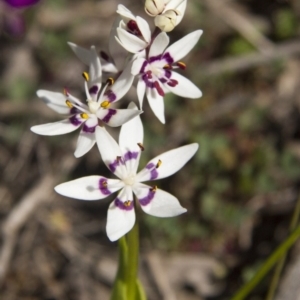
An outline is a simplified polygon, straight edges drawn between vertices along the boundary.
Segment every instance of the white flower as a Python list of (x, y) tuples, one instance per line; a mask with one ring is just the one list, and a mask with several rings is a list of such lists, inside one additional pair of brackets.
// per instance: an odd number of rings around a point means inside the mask
[(145, 10), (147, 14), (155, 18), (154, 20), (155, 26), (159, 27), (162, 31), (167, 32), (171, 31), (176, 26), (180, 23), (184, 15), (186, 8), (187, 0), (145, 0)]
[(102, 125), (106, 124), (113, 127), (121, 125), (142, 112), (131, 109), (116, 109), (110, 108), (111, 104), (121, 99), (127, 92), (131, 86), (133, 81), (133, 76), (130, 74), (131, 64), (129, 64), (114, 83), (112, 78), (108, 80), (105, 86), (101, 89), (101, 64), (94, 46), (92, 46), (87, 56), (85, 52), (81, 52), (90, 66), (89, 74), (84, 71), (83, 75), (85, 79), (86, 105), (69, 93), (66, 88), (63, 93), (52, 92), (45, 90), (38, 90), (37, 95), (44, 100), (47, 106), (59, 113), (69, 117), (61, 121), (31, 127), (32, 131), (38, 134), (50, 136), (64, 134), (71, 132), (83, 125), (77, 143), (76, 150), (74, 154), (76, 157), (80, 157), (87, 153), (92, 148), (95, 143), (95, 129), (98, 124)]
[(116, 30), (117, 34), (116, 39), (120, 44), (123, 47), (129, 52), (133, 53), (137, 53), (147, 48), (151, 41), (151, 31), (149, 26), (146, 20), (138, 16), (135, 16), (124, 6), (120, 4), (118, 6), (117, 12), (120, 16), (122, 18), (117, 29)]
[(96, 133), (97, 144), (103, 160), (106, 165), (119, 179), (111, 179), (101, 176), (89, 176), (61, 184), (55, 187), (56, 192), (65, 196), (83, 200), (96, 200), (105, 198), (111, 194), (120, 190), (114, 201), (110, 204), (108, 212), (106, 231), (108, 236), (111, 241), (115, 241), (130, 231), (135, 222), (135, 202), (133, 192), (142, 209), (148, 214), (159, 217), (174, 217), (187, 211), (181, 206), (177, 198), (170, 194), (157, 188), (157, 186), (149, 186), (141, 182), (164, 178), (173, 174), (183, 167), (187, 162), (194, 155), (198, 148), (198, 144), (190, 144), (164, 153), (156, 157), (148, 162), (143, 170), (137, 173), (138, 166), (141, 152), (144, 149), (142, 144), (143, 140), (143, 127), (139, 116), (122, 125), (119, 140), (119, 144), (111, 137), (105, 129), (97, 126)]
[(188, 79), (173, 70), (177, 68), (185, 69), (185, 63), (178, 61), (188, 54), (198, 41), (202, 33), (202, 30), (197, 30), (187, 35), (170, 46), (166, 48), (169, 43), (169, 38), (165, 32), (161, 32), (154, 40), (149, 50), (148, 56), (145, 58), (138, 58), (133, 62), (132, 69), (132, 74), (138, 76), (137, 93), (141, 109), (145, 92), (150, 106), (154, 113), (161, 122), (165, 124), (164, 107), (163, 99), (165, 92), (171, 92), (182, 97), (191, 98), (198, 98), (202, 96), (201, 90)]

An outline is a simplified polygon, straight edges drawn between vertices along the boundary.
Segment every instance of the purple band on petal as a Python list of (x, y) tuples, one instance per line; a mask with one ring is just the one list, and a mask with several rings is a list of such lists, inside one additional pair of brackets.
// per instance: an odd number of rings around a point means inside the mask
[(99, 181), (98, 188), (99, 186), (99, 189), (103, 195), (109, 195), (112, 193), (108, 190), (107, 185), (107, 180), (105, 178), (101, 178)]
[(83, 122), (79, 119), (78, 119), (76, 115), (74, 115), (68, 119), (70, 120), (70, 121), (72, 125), (77, 126), (81, 124)]
[(98, 86), (94, 85), (93, 86), (89, 88), (89, 93), (92, 94), (97, 94), (99, 89), (98, 90)]
[(167, 78), (169, 79), (171, 77), (172, 73), (172, 71), (167, 69), (166, 69), (164, 73), (164, 77), (159, 79), (161, 81), (159, 82), (166, 83), (167, 81), (166, 77)]
[(117, 167), (121, 164), (123, 164), (123, 163), (122, 159), (118, 158), (115, 160), (115, 161), (110, 164), (109, 163), (109, 168), (111, 171), (111, 172), (115, 173)]
[(124, 160), (125, 162), (132, 159), (137, 159), (139, 152), (134, 152), (128, 151), (124, 156)]
[(155, 194), (155, 190), (154, 190), (151, 188), (148, 193), (144, 198), (138, 199), (140, 204), (143, 206), (145, 206), (149, 204), (153, 199)]
[(70, 114), (74, 115), (75, 114), (79, 113), (79, 111), (76, 107), (72, 107), (70, 110)]
[(170, 54), (171, 53), (167, 52), (163, 54), (162, 59), (166, 60), (168, 64), (172, 64), (174, 61), (174, 60)]
[(149, 75), (148, 74), (144, 74), (142, 77), (142, 78), (144, 81), (147, 87), (152, 88), (154, 88), (154, 83), (152, 78), (149, 79)]
[(89, 127), (85, 122), (82, 129), (84, 131), (82, 132), (90, 133), (94, 133), (95, 131), (95, 127), (96, 129), (97, 125), (95, 126)]
[(115, 93), (111, 90), (109, 90), (105, 92), (104, 97), (107, 97), (109, 102), (111, 103), (115, 101), (117, 97)]
[(157, 178), (158, 176), (158, 174), (157, 169), (155, 164), (151, 163), (149, 163), (146, 167), (146, 169), (150, 170), (150, 175), (151, 175), (149, 180), (153, 180)]
[(114, 109), (108, 109), (108, 113), (107, 114), (102, 120), (103, 122), (108, 123), (112, 117), (112, 116), (116, 114), (118, 112)]
[(115, 206), (122, 210), (124, 210), (129, 211), (133, 209), (133, 201), (129, 201), (129, 203), (128, 201), (129, 205), (125, 205), (122, 201), (117, 198), (114, 201)]
[(145, 69), (148, 64), (148, 61), (145, 60), (142, 65), (140, 72), (140, 74), (141, 74), (145, 73)]
[(150, 57), (148, 60), (150, 64), (156, 61), (158, 61), (162, 59), (162, 55), (161, 54), (159, 55)]

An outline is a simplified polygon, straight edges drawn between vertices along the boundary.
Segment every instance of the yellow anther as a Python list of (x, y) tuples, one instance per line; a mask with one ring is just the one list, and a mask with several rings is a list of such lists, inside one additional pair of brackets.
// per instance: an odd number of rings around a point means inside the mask
[(183, 62), (177, 62), (177, 66), (182, 69), (184, 69), (182, 70), (186, 69), (186, 64)]
[(156, 192), (157, 190), (157, 186), (156, 185), (150, 188), (151, 193), (152, 192)]
[(131, 201), (129, 200), (128, 200), (124, 202), (124, 204), (127, 208), (128, 207), (131, 205)]
[(89, 117), (87, 113), (82, 113), (80, 114), (81, 118), (86, 119), (90, 118)]
[(101, 103), (101, 107), (106, 109), (107, 108), (110, 106), (110, 102), (106, 100)]
[(106, 181), (102, 181), (101, 185), (104, 187), (107, 187), (107, 181), (105, 180)]
[(137, 143), (137, 144), (141, 150), (142, 151), (146, 150), (145, 149), (142, 143)]
[(68, 107), (71, 108), (73, 107), (72, 103), (68, 100), (65, 101), (67, 102), (65, 102)]
[(158, 161), (156, 165), (156, 168), (159, 168), (161, 166), (162, 162), (163, 161), (159, 160)]
[(106, 84), (110, 85), (109, 86), (113, 85), (115, 81), (114, 80), (112, 77), (109, 77), (106, 82)]
[(162, 68), (165, 69), (172, 69), (172, 66), (168, 64), (167, 64)]
[(84, 79), (88, 82), (89, 80), (89, 74), (87, 72), (83, 72), (82, 75)]

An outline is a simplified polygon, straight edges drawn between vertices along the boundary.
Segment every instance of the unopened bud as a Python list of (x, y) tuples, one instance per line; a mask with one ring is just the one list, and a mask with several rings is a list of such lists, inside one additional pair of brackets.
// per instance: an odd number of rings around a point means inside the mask
[(165, 1), (163, 0), (146, 0), (145, 3), (145, 10), (147, 14), (153, 17), (154, 17), (162, 13), (164, 9), (165, 5)]
[(175, 28), (176, 24), (176, 20), (179, 13), (175, 10), (169, 10), (164, 13), (155, 17), (154, 21), (155, 25), (156, 26), (160, 29), (165, 32), (169, 32), (173, 30)]

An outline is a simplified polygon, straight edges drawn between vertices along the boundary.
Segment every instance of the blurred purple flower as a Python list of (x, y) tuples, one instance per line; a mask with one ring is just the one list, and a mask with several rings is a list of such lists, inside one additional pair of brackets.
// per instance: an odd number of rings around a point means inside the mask
[(39, 0), (4, 0), (4, 2), (5, 2), (12, 7), (17, 8), (22, 8), (24, 7), (31, 6), (39, 2)]

